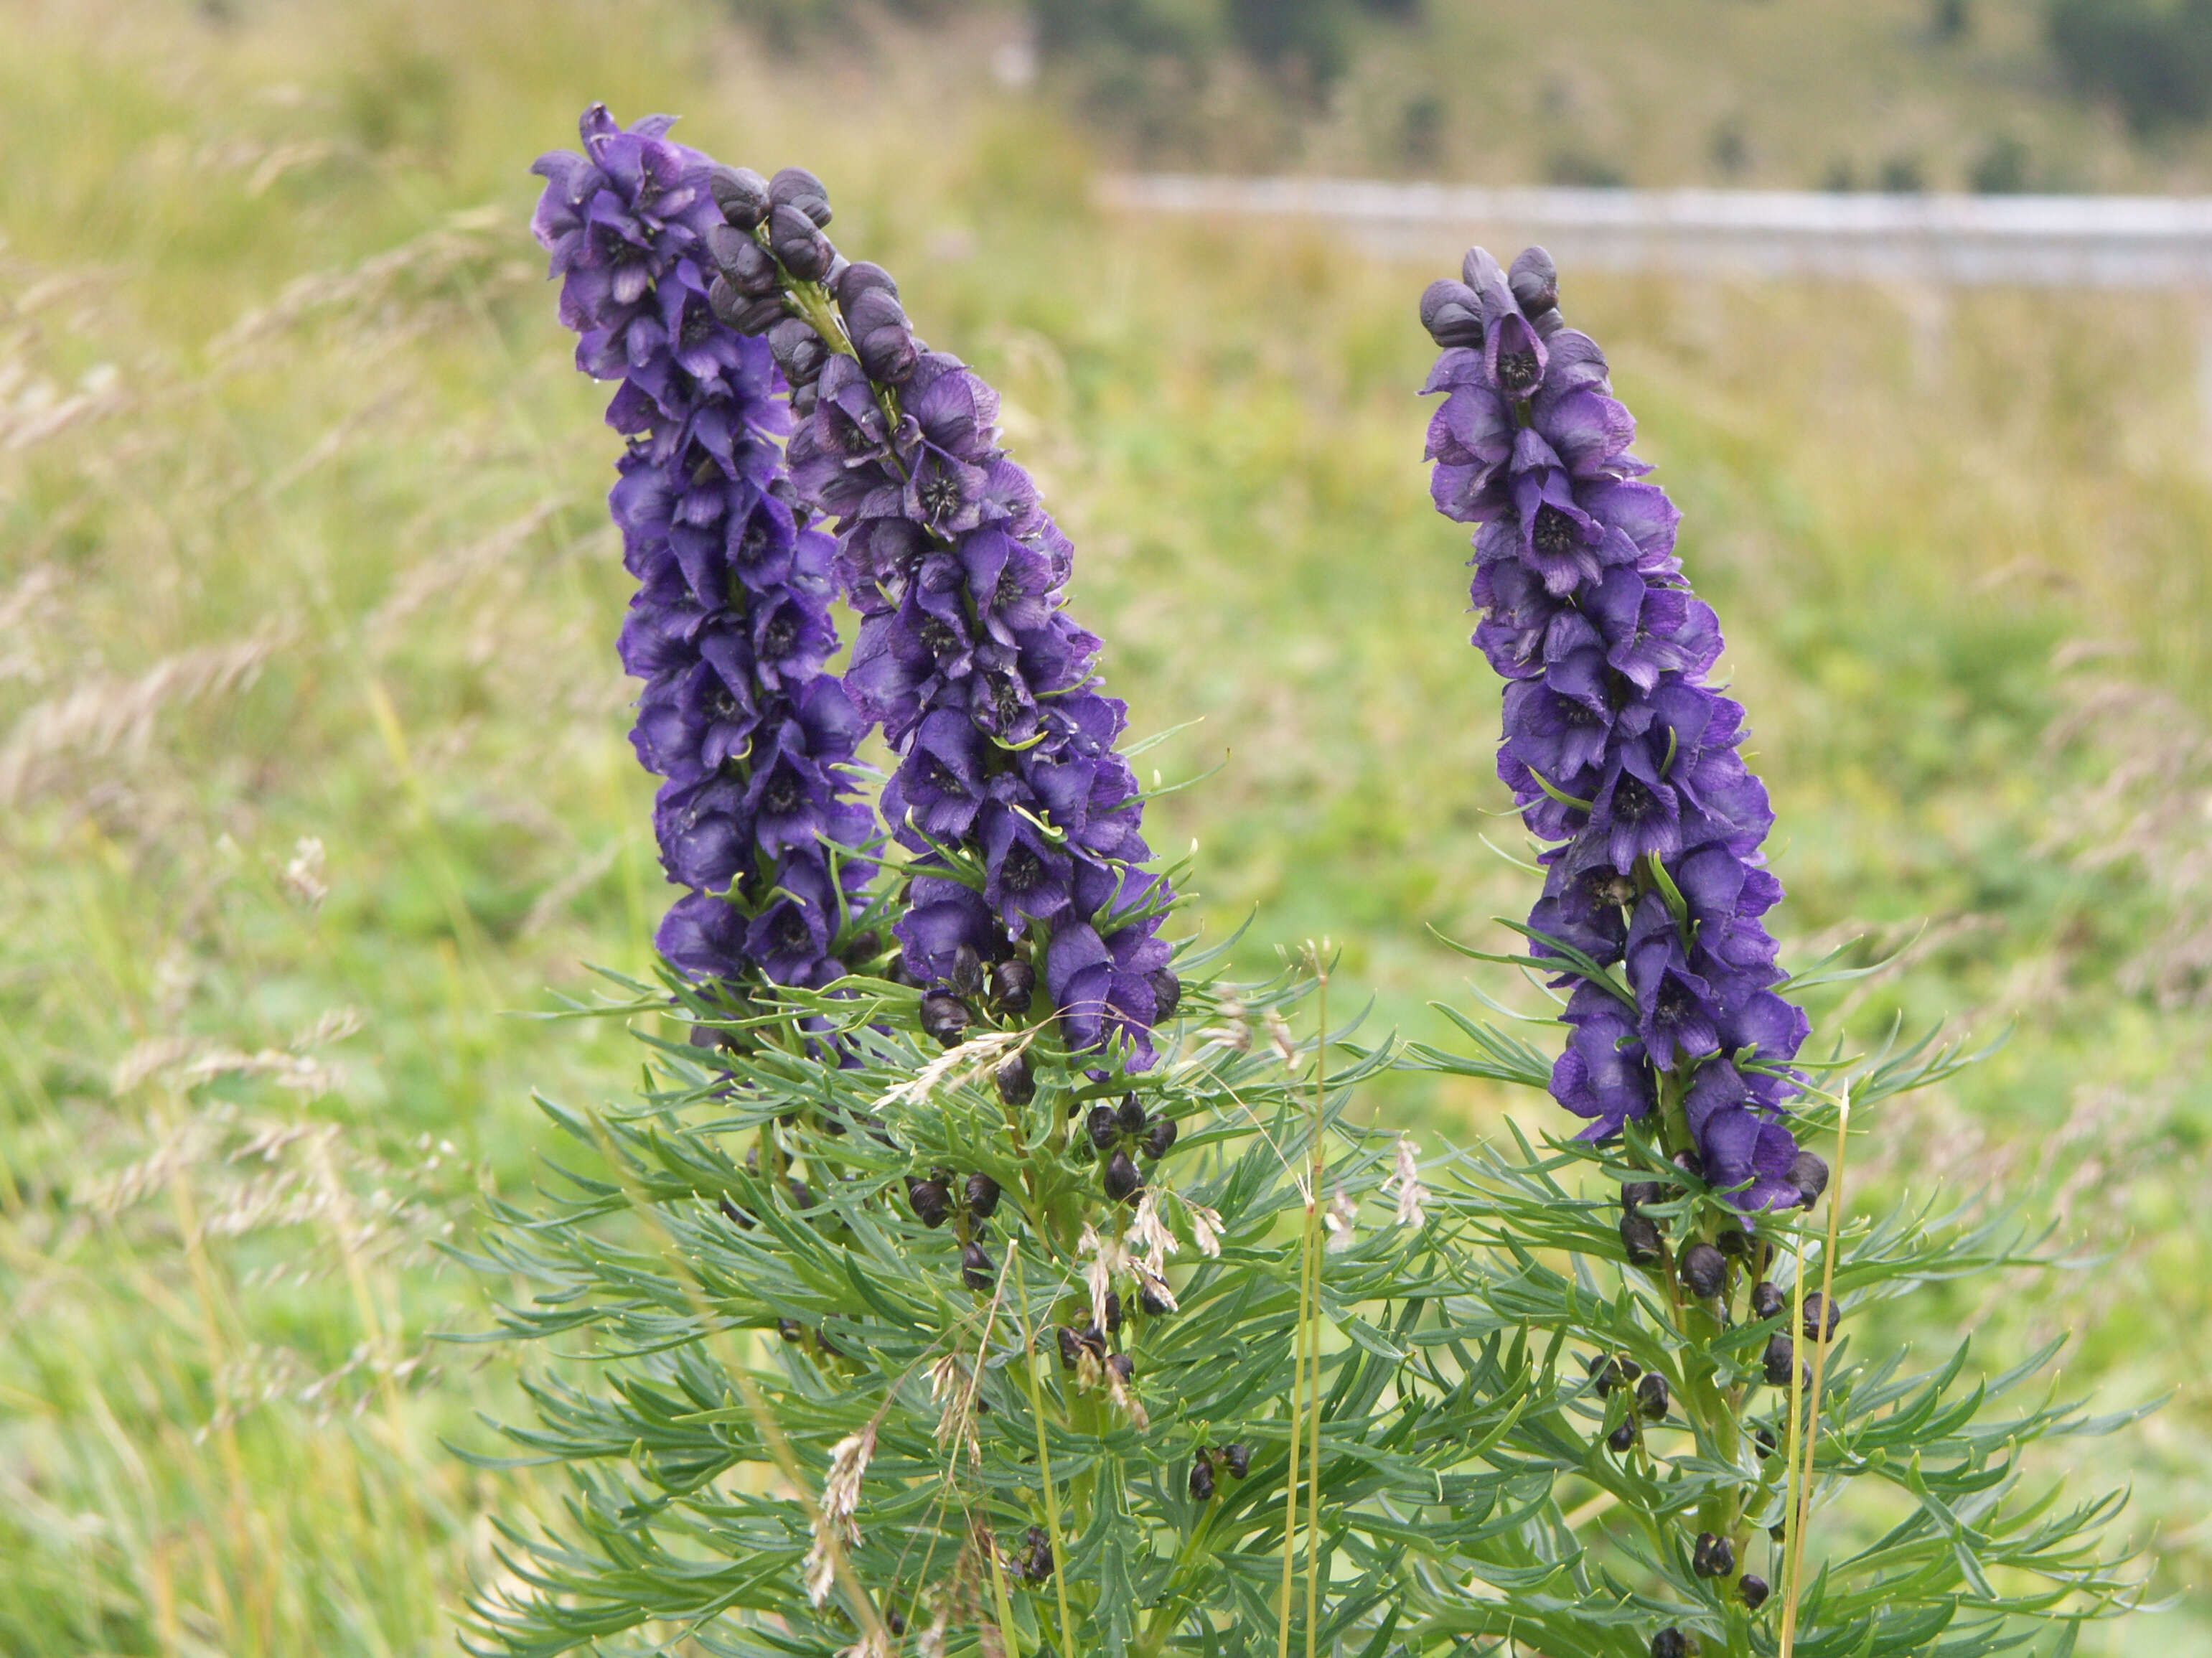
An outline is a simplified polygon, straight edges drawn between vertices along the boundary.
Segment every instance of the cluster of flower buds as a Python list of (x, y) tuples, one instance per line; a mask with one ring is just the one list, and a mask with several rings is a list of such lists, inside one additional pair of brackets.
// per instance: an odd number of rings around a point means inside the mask
[(1425, 389), (1448, 394), (1428, 428), (1434, 502), (1448, 518), (1474, 524), (1476, 643), (1506, 683), (1498, 771), (1546, 852), (1547, 886), (1529, 920), (1537, 953), (1565, 964), (1571, 950), (1577, 982), (1564, 1017), (1573, 1034), (1553, 1074), (1553, 1093), (1601, 1139), (1654, 1110), (1661, 1075), (1671, 1079), (1705, 1180), (1747, 1210), (1806, 1205), (1825, 1175), (1784, 1126), (1784, 1103), (1796, 1091), (1784, 1069), (1808, 1034), (1804, 1014), (1774, 992), (1785, 976), (1761, 919), (1783, 896), (1759, 850), (1773, 820), (1764, 787), (1741, 759), (1744, 710), (1705, 682), (1723, 647), (1714, 612), (1691, 592), (1674, 550), (1678, 513), (1629, 452), (1634, 420), (1611, 394), (1605, 358), (1590, 338), (1563, 325), (1553, 262), (1540, 248), (1526, 251), (1507, 272), (1479, 247), (1468, 254), (1461, 281), (1433, 283), (1422, 298), (1421, 318), (1443, 352)]
[(1733, 1544), (1727, 1538), (1708, 1532), (1700, 1533), (1696, 1540), (1692, 1555), (1692, 1570), (1698, 1576), (1723, 1578), (1733, 1576), (1736, 1565)]
[(1032, 1584), (1042, 1584), (1050, 1578), (1054, 1569), (1054, 1560), (1049, 1538), (1042, 1528), (1033, 1525), (1027, 1528), (1024, 1540), (1024, 1552), (1019, 1564), (1020, 1574), (1024, 1582)]
[(662, 778), (654, 824), (668, 878), (688, 890), (665, 916), (655, 943), (673, 964), (699, 981), (741, 979), (756, 971), (777, 982), (820, 987), (846, 970), (834, 952), (842, 925), (872, 872), (866, 859), (833, 850), (861, 848), (874, 827), (848, 774), (865, 726), (839, 679), (823, 670), (840, 645), (828, 608), (836, 593), (835, 545), (798, 501), (777, 440), (789, 428), (781, 380), (767, 346), (733, 330), (714, 300), (714, 239), (726, 229), (706, 156), (667, 139), (668, 118), (653, 117), (623, 131), (597, 105), (582, 119), (583, 151), (543, 155), (533, 169), (548, 180), (532, 225), (561, 282), (561, 320), (578, 333), (577, 366), (597, 380), (620, 381), (606, 418), (629, 441), (610, 502), (638, 589), (620, 638), (625, 669), (645, 683), (631, 739), (644, 766)]
[(1144, 1187), (1145, 1177), (1130, 1152), (1133, 1145), (1146, 1160), (1156, 1162), (1165, 1156), (1176, 1139), (1177, 1127), (1175, 1120), (1163, 1114), (1148, 1115), (1138, 1094), (1127, 1093), (1118, 1106), (1101, 1104), (1091, 1108), (1085, 1123), (1087, 1142), (1103, 1160), (1103, 1190), (1115, 1202), (1132, 1202)]
[(1188, 1478), (1188, 1492), (1193, 1500), (1202, 1503), (1211, 1501), (1217, 1490), (1216, 1468), (1224, 1469), (1232, 1477), (1242, 1481), (1249, 1473), (1249, 1451), (1243, 1443), (1232, 1443), (1201, 1448), (1194, 1454)]
[(1655, 1635), (1650, 1644), (1650, 1658), (1692, 1658), (1698, 1650), (1695, 1642), (1677, 1628), (1671, 1626), (1662, 1630)]
[(1038, 976), (1072, 1047), (1091, 1049), (1119, 1036), (1137, 1069), (1152, 1062), (1152, 1029), (1171, 1014), (1180, 993), (1157, 928), (1170, 894), (1148, 872), (1136, 778), (1117, 750), (1127, 708), (1095, 689), (1097, 641), (1061, 608), (1073, 551), (1040, 504), (1033, 483), (996, 444), (997, 394), (964, 364), (915, 338), (891, 277), (877, 265), (846, 263), (823, 233), (832, 216), (821, 181), (797, 168), (767, 179), (733, 169), (716, 173), (709, 192), (725, 227), (712, 240), (714, 313), (738, 329), (763, 331), (801, 418), (787, 449), (794, 485), (809, 505), (836, 519), (838, 574), (863, 619), (846, 683), (866, 720), (881, 725), (900, 762), (883, 796), (884, 820), (915, 858), (908, 907), (896, 927), (907, 970), (924, 986), (950, 987), (963, 950), (994, 969), (1018, 962)]

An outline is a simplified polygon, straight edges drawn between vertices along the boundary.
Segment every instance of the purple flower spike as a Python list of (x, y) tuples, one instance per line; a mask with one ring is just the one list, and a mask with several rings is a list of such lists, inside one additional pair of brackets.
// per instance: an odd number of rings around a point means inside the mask
[[(913, 856), (905, 909), (893, 926), (907, 973), (926, 985), (1016, 961), (1050, 998), (1050, 1010), (1026, 999), (1018, 1017), (1053, 1014), (1073, 1049), (1116, 1048), (1132, 1069), (1152, 1064), (1170, 950), (1156, 935), (1172, 895), (1148, 872), (1137, 781), (1118, 749), (1127, 709), (1097, 689), (1097, 640), (1063, 610), (1073, 552), (1041, 505), (1034, 482), (998, 445), (999, 395), (967, 365), (916, 340), (890, 274), (870, 264), (844, 264), (821, 234), (829, 207), (809, 174), (806, 201), (775, 206), (762, 228), (750, 196), (704, 242), (711, 290), (786, 307), (773, 337), (827, 351), (793, 405), (800, 417), (784, 449), (790, 496), (836, 523), (834, 548), (799, 530), (783, 595), (757, 610), (747, 642), (753, 679), (772, 688), (818, 671), (835, 646), (810, 609), (835, 581), (862, 615), (843, 689), (859, 720), (881, 728), (897, 761), (880, 801), (889, 834)], [(821, 739), (806, 722), (794, 744), (788, 720), (759, 696), (732, 695), (726, 675), (654, 701), (640, 752), (678, 756), (687, 768), (662, 803), (669, 868), (684, 878), (720, 876), (748, 857), (794, 853), (801, 829), (839, 835)], [(685, 544), (678, 573), (660, 578), (671, 610), (633, 627), (628, 653), (640, 665), (689, 662), (695, 610), (709, 606), (724, 565)], [(1474, 465), (1494, 465), (1511, 450), (1511, 411), (1491, 396), (1486, 428), (1476, 380), (1487, 359), (1469, 353), (1469, 392), (1437, 440)], [(755, 920), (744, 944), (764, 961), (800, 970), (816, 912), (804, 884), (783, 884), (800, 907)], [(708, 758), (741, 739), (769, 777), (744, 797), (758, 825), (750, 841), (718, 827), (724, 782)], [(1547, 683), (1577, 708), (1601, 703), (1605, 646), (1594, 636), (1581, 659), (1554, 666)], [(554, 167), (545, 221), (554, 234), (583, 235), (574, 167)], [(638, 491), (634, 511), (654, 523), (690, 524), (675, 489)], [(1604, 558), (1634, 564), (1635, 544), (1595, 520), (1583, 532)], [(744, 375), (711, 341), (691, 340), (675, 373), (696, 360), (730, 380)], [(650, 343), (696, 331), (693, 307), (657, 307)], [(1612, 482), (1602, 435), (1578, 438), (1574, 465)], [(1468, 333), (1491, 298), (1466, 294), (1452, 325)], [(688, 711), (697, 705), (715, 715), (702, 736)], [(751, 452), (732, 442), (736, 477)], [(1601, 754), (1585, 737), (1573, 751)]]
[(550, 153), (533, 168), (547, 180), (532, 225), (562, 284), (561, 319), (579, 335), (578, 367), (598, 378), (618, 380), (607, 418), (629, 440), (609, 501), (639, 587), (621, 634), (623, 666), (645, 683), (631, 738), (643, 765), (664, 779), (654, 817), (664, 868), (686, 891), (663, 920), (655, 942), (665, 959), (690, 979), (826, 985), (845, 971), (833, 951), (839, 925), (870, 873), (866, 859), (832, 853), (863, 847), (873, 831), (872, 815), (854, 797), (848, 768), (866, 726), (840, 682), (823, 670), (840, 643), (828, 608), (836, 592), (836, 544), (795, 510), (779, 440), (792, 428), (787, 392), (764, 340), (739, 334), (720, 321), (708, 295), (729, 234), (704, 155), (666, 139), (670, 120), (655, 116), (623, 130), (598, 105), (582, 120), (583, 154)]
[(1659, 1107), (1669, 1152), (1696, 1151), (1711, 1183), (1747, 1211), (1800, 1202), (1785, 1104), (1798, 1090), (1787, 1068), (1808, 1034), (1804, 1015), (1773, 989), (1785, 979), (1762, 919), (1783, 896), (1759, 851), (1773, 818), (1763, 786), (1742, 763), (1743, 708), (1705, 682), (1723, 648), (1717, 617), (1689, 589), (1674, 549), (1679, 513), (1629, 451), (1635, 422), (1612, 394), (1603, 355), (1589, 337), (1562, 325), (1551, 259), (1532, 248), (1507, 273), (1478, 248), (1468, 252), (1461, 282), (1431, 284), (1420, 313), (1441, 353), (1424, 390), (1447, 394), (1427, 428), (1432, 497), (1444, 517), (1476, 525), (1472, 597), (1482, 616), (1473, 641), (1506, 683), (1498, 767), (1533, 835), (1547, 842), (1546, 890), (1529, 917), (1531, 929), (1588, 960), (1579, 966), (1540, 938), (1530, 948), (1572, 984), (1592, 967), (1615, 971), (1634, 1005), (1602, 985), (1579, 982), (1563, 1017), (1572, 1034), (1553, 1071), (1551, 1091), (1601, 1139)]

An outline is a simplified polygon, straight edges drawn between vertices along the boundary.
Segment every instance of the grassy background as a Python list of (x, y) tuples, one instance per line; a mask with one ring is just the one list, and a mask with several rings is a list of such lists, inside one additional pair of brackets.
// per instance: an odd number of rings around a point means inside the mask
[[(513, 1353), (432, 1340), (480, 1324), (486, 1287), (437, 1264), (485, 1189), (520, 1190), (549, 1138), (528, 1090), (586, 1102), (623, 1088), (637, 1058), (622, 1033), (511, 1017), (586, 985), (586, 960), (635, 971), (663, 899), (611, 639), (627, 589), (601, 502), (614, 452), (527, 242), (531, 156), (568, 141), (582, 104), (684, 112), (690, 141), (766, 168), (799, 160), (831, 181), (842, 246), (896, 270), (915, 316), (1005, 390), (1007, 431), (1082, 552), (1075, 600), (1140, 732), (1200, 719), (1158, 753), (1169, 776), (1222, 769), (1155, 808), (1156, 845), (1198, 839), (1206, 927), (1256, 917), (1245, 956), (1327, 932), (1386, 1026), (1433, 1035), (1465, 975), (1425, 929), (1472, 939), (1528, 902), (1491, 771), (1498, 693), (1467, 645), (1461, 537), (1426, 507), (1414, 294), (1451, 264), (1383, 265), (1304, 232), (1115, 221), (1084, 205), (1102, 143), (987, 73), (1003, 15), (860, 21), (858, 47), (775, 59), (706, 6), (506, 1), (242, 7), (8, 0), (0, 18), (0, 1652), (217, 1654), (446, 1652), (465, 1586), (495, 1576), (488, 1518), (558, 1501), (534, 1475), (471, 1473), (442, 1446), (515, 1409)], [(1569, 313), (1601, 338), (1686, 523), (1685, 556), (1722, 615), (1777, 808), (1790, 960), (1857, 936), (1916, 946), (1902, 967), (1815, 1010), (1863, 1042), (1895, 1016), (2015, 1035), (1997, 1059), (1891, 1118), (1865, 1154), (1873, 1186), (2017, 1191), (2107, 1256), (2094, 1271), (1929, 1300), (1906, 1339), (1977, 1327), (1992, 1361), (2071, 1329), (2070, 1387), (2173, 1402), (2097, 1463), (2138, 1488), (2130, 1525), (2184, 1607), (2095, 1650), (2176, 1653), (2212, 1643), (2208, 1475), (2205, 999), (2212, 982), (2212, 443), (2196, 404), (2197, 319), (2179, 301), (1971, 295), (1931, 337), (1910, 295), (1566, 275)], [(1874, 156), (1894, 112), (1832, 91), (1826, 117), (1755, 76), (1780, 39), (1836, 42), (1863, 88), (1914, 44), (1915, 8), (1665, 3), (1648, 62), (1607, 34), (1627, 9), (1590, 0), (1567, 26), (1518, 5), (1439, 10), (1472, 91), (1449, 115), (1450, 173), (1534, 176), (1549, 141), (1513, 115), (1565, 58), (1621, 110), (1626, 148), (1697, 177), (1705, 105), (1660, 94), (1719, 80), (1774, 118), (1762, 182), (1802, 182), (1838, 146)], [(2199, 140), (2142, 153), (2021, 72), (1900, 82), (1926, 130), (1963, 155), (1998, 117), (2073, 134), (2090, 182), (2191, 182)], [(1411, 44), (1382, 37), (1334, 105), (1283, 126), (1303, 165), (1372, 161), (1383, 137), (1344, 138)], [(1402, 1079), (1374, 1108), (1459, 1137), (1496, 1127), (1504, 1100)], [(1999, 62), (2020, 11), (1991, 6), (1966, 63)]]

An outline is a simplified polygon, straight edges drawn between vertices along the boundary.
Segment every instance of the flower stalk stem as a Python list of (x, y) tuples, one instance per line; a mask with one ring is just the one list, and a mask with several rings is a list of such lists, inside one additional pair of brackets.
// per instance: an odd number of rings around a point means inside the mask
[[(1850, 1101), (1847, 1089), (1839, 1099), (1833, 1176), (1829, 1191), (1830, 1211), (1822, 1263), (1821, 1336), (1814, 1342), (1812, 1396), (1805, 1420), (1802, 1476), (1798, 1473), (1798, 1446), (1791, 1442), (1793, 1498), (1788, 1518), (1787, 1588), (1780, 1636), (1779, 1658), (1792, 1658), (1802, 1579), (1806, 1508), (1812, 1483), (1821, 1390), (1828, 1346), (1826, 1321), (1833, 1303), (1833, 1279), (1847, 1163)], [(1802, 1259), (1793, 1290), (1792, 1337), (1802, 1338), (1804, 1334)], [(1792, 1361), (1792, 1428), (1798, 1421), (1803, 1367)]]

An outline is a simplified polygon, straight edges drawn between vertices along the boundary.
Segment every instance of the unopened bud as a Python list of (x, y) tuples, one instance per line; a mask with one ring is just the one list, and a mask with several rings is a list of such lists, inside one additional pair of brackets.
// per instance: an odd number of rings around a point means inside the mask
[(998, 1092), (1005, 1104), (1018, 1107), (1027, 1104), (1035, 1096), (1036, 1087), (1032, 1068), (1025, 1049), (1011, 1054), (996, 1066), (994, 1074)]
[(1770, 1588), (1765, 1580), (1755, 1575), (1747, 1574), (1739, 1580), (1738, 1588), (1745, 1606), (1751, 1611), (1757, 1611), (1769, 1597)]
[(840, 275), (836, 286), (836, 294), (841, 307), (848, 313), (862, 295), (870, 291), (884, 291), (896, 301), (899, 292), (895, 280), (880, 266), (865, 261), (850, 264)]
[(1678, 1628), (1669, 1627), (1660, 1631), (1653, 1637), (1650, 1646), (1650, 1658), (1691, 1658), (1695, 1650), (1689, 1639)]
[(1770, 1338), (1763, 1354), (1764, 1377), (1770, 1385), (1785, 1388), (1790, 1385), (1795, 1364), (1794, 1344), (1788, 1335), (1778, 1333)]
[(1705, 1173), (1703, 1160), (1697, 1151), (1686, 1149), (1675, 1154), (1671, 1160), (1674, 1166), (1684, 1174), (1699, 1183), (1703, 1183)]
[(1065, 1370), (1074, 1370), (1079, 1363), (1083, 1344), (1074, 1331), (1067, 1327), (1059, 1327), (1055, 1331), (1055, 1339), (1061, 1363)]
[(1624, 1454), (1629, 1451), (1636, 1442), (1635, 1420), (1632, 1418), (1623, 1421), (1608, 1433), (1607, 1442), (1608, 1446), (1614, 1453)]
[(994, 1287), (994, 1265), (980, 1244), (972, 1240), (962, 1246), (961, 1255), (962, 1266), (961, 1276), (964, 1285), (977, 1293), (988, 1293)]
[(811, 216), (793, 204), (775, 206), (769, 216), (770, 251), (792, 276), (804, 281), (817, 281), (827, 274), (836, 257), (834, 247), (821, 234)]
[(1764, 1425), (1758, 1425), (1753, 1431), (1755, 1454), (1762, 1460), (1772, 1455), (1777, 1448), (1777, 1441), (1772, 1431)]
[(1032, 1003), (1036, 977), (1035, 970), (1030, 963), (1017, 958), (997, 964), (991, 975), (991, 996), (1000, 1010), (1009, 1014), (1018, 1015), (1027, 1012)]
[(1716, 1235), (1713, 1240), (1715, 1245), (1723, 1254), (1735, 1259), (1747, 1259), (1751, 1255), (1755, 1242), (1751, 1233), (1740, 1226), (1724, 1226)]
[(1133, 1358), (1127, 1353), (1117, 1353), (1105, 1360), (1105, 1368), (1110, 1376), (1126, 1384), (1133, 1377)]
[(1109, 1333), (1119, 1332), (1123, 1321), (1123, 1310), (1121, 1300), (1117, 1291), (1109, 1289), (1104, 1298), (1105, 1331)]
[(943, 1224), (950, 1212), (951, 1200), (947, 1187), (939, 1180), (908, 1178), (907, 1187), (910, 1206), (915, 1214), (926, 1226), (933, 1229)]
[(1485, 337), (1480, 297), (1463, 283), (1447, 279), (1431, 282), (1421, 296), (1419, 312), (1422, 325), (1439, 348), (1480, 348)]
[(769, 329), (767, 336), (772, 355), (788, 382), (794, 386), (811, 385), (818, 378), (830, 355), (827, 345), (811, 325), (799, 318), (787, 318)]
[(1118, 1108), (1119, 1126), (1122, 1131), (1133, 1135), (1143, 1133), (1146, 1121), (1146, 1114), (1141, 1100), (1134, 1091), (1125, 1094)]
[(1669, 1390), (1665, 1378), (1656, 1371), (1645, 1375), (1637, 1386), (1638, 1407), (1647, 1418), (1656, 1421), (1664, 1419), (1668, 1412), (1670, 1403)]
[(1750, 1297), (1750, 1310), (1754, 1319), (1762, 1320), (1779, 1316), (1785, 1311), (1787, 1302), (1780, 1289), (1770, 1281), (1761, 1280), (1752, 1286)]
[(1623, 1216), (1619, 1227), (1620, 1239), (1630, 1264), (1643, 1266), (1656, 1265), (1663, 1259), (1663, 1249), (1657, 1225), (1648, 1218), (1633, 1214)]
[(1817, 1202), (1826, 1188), (1829, 1178), (1828, 1166), (1823, 1159), (1811, 1151), (1800, 1151), (1791, 1165), (1789, 1179), (1798, 1189), (1803, 1207), (1809, 1208)]
[(957, 1046), (972, 1021), (971, 1011), (961, 999), (942, 992), (933, 992), (921, 999), (921, 1021), (922, 1030), (945, 1048)]
[(773, 206), (794, 206), (804, 211), (815, 224), (824, 227), (832, 220), (825, 188), (821, 180), (807, 170), (795, 167), (782, 168), (769, 183), (769, 198)]
[(1157, 1161), (1165, 1156), (1176, 1140), (1178, 1131), (1176, 1121), (1164, 1115), (1153, 1120), (1143, 1143), (1143, 1148), (1148, 1158)]
[(1163, 1023), (1174, 1017), (1180, 1005), (1182, 986), (1178, 976), (1168, 969), (1156, 969), (1147, 975), (1147, 983), (1153, 992), (1155, 1001), (1154, 1018), (1156, 1023)]
[(1733, 1575), (1735, 1565), (1734, 1546), (1727, 1538), (1711, 1533), (1700, 1533), (1697, 1540), (1693, 1553), (1693, 1570), (1698, 1576), (1708, 1577), (1727, 1577)]
[(1102, 1152), (1110, 1149), (1121, 1133), (1118, 1114), (1113, 1107), (1102, 1104), (1092, 1108), (1088, 1114), (1085, 1126), (1088, 1136), (1094, 1147)]
[(1200, 1451), (1194, 1458), (1188, 1477), (1188, 1492), (1193, 1500), (1203, 1503), (1210, 1501), (1215, 1494), (1215, 1476), (1211, 1458), (1206, 1451)]
[(785, 1341), (795, 1343), (800, 1340), (805, 1333), (804, 1327), (797, 1321), (787, 1318), (778, 1318), (777, 1329), (780, 1338)]
[(1721, 1295), (1726, 1285), (1728, 1268), (1726, 1259), (1716, 1247), (1701, 1242), (1692, 1245), (1682, 1254), (1680, 1272), (1683, 1284), (1699, 1299), (1710, 1299)]
[(1807, 1296), (1803, 1303), (1802, 1327), (1805, 1339), (1816, 1342), (1825, 1342), (1832, 1339), (1839, 1321), (1839, 1310), (1826, 1300), (1821, 1293), (1815, 1291)]
[(977, 1172), (969, 1175), (964, 1185), (964, 1193), (970, 1213), (979, 1218), (987, 1218), (994, 1212), (1000, 1198), (1000, 1184), (986, 1174)]
[(1165, 1316), (1174, 1310), (1168, 1303), (1158, 1297), (1148, 1284), (1139, 1289), (1139, 1303), (1143, 1311), (1152, 1317)]
[(1250, 1455), (1249, 1448), (1243, 1444), (1232, 1442), (1219, 1448), (1224, 1463), (1232, 1476), (1241, 1480), (1248, 1476), (1249, 1470)]
[(1108, 1163), (1103, 1177), (1103, 1190), (1109, 1199), (1117, 1202), (1127, 1202), (1133, 1199), (1144, 1185), (1143, 1176), (1126, 1151), (1116, 1150)]
[(1025, 1551), (1021, 1569), (1025, 1580), (1031, 1582), (1042, 1582), (1050, 1578), (1054, 1570), (1054, 1558), (1048, 1537), (1041, 1527), (1033, 1526), (1028, 1528), (1024, 1537)]
[(730, 223), (747, 231), (758, 225), (771, 206), (768, 182), (750, 169), (716, 166), (709, 177), (709, 192)]
[(1556, 268), (1551, 256), (1540, 246), (1525, 250), (1513, 263), (1508, 272), (1509, 288), (1525, 316), (1533, 320), (1542, 313), (1558, 307), (1558, 282)]
[(956, 948), (948, 981), (951, 992), (963, 999), (971, 1000), (980, 996), (984, 987), (983, 969), (981, 956), (971, 944), (963, 944)]
[(1662, 1201), (1661, 1186), (1657, 1181), (1638, 1181), (1623, 1184), (1620, 1187), (1620, 1200), (1624, 1212), (1635, 1213), (1644, 1205)]

